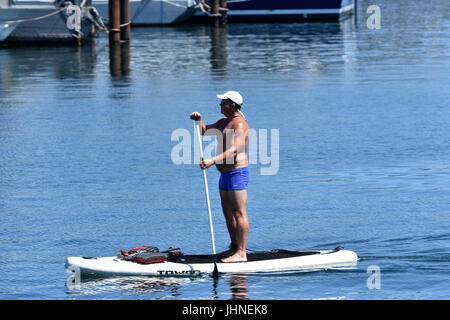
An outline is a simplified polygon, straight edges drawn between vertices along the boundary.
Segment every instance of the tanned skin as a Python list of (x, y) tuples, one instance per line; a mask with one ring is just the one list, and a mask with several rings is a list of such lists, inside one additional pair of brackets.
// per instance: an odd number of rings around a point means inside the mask
[[(238, 112), (238, 105), (227, 98), (220, 103), (221, 108), (221, 112), (225, 117), (210, 125), (204, 125), (200, 112), (195, 112), (191, 113), (190, 118), (201, 123), (202, 135), (218, 135), (218, 149), (215, 157), (201, 160), (200, 167), (205, 170), (215, 164), (217, 169), (222, 173), (236, 169), (243, 168), (248, 166), (248, 158), (247, 154), (248, 144), (248, 134), (249, 128), (247, 123), (243, 117)], [(249, 229), (249, 224), (246, 209), (247, 195), (247, 191), (245, 190), (220, 190), (221, 203), (231, 241), (237, 247), (218, 254), (227, 257), (220, 260), (223, 262), (247, 262), (246, 246)]]

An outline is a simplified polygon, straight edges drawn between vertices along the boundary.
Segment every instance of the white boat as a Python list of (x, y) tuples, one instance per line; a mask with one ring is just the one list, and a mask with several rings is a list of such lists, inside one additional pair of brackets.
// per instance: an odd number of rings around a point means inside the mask
[(75, 43), (92, 37), (95, 31), (95, 27), (99, 27), (102, 23), (98, 17), (92, 7), (88, 7), (83, 4), (79, 5), (74, 5), (70, 2), (56, 3), (45, 1), (36, 1), (32, 4), (24, 2), (9, 0), (0, 0), (0, 41), (13, 42), (45, 42), (60, 43), (71, 42)]
[[(130, 0), (130, 18), (132, 26), (141, 26), (164, 25), (176, 24), (187, 20), (195, 13), (197, 6), (196, 0)], [(105, 19), (109, 17), (109, 13), (108, 0), (92, 0), (92, 4), (98, 11), (101, 17)]]
[[(312, 271), (326, 269), (348, 267), (354, 267), (357, 263), (358, 258), (356, 252), (337, 248), (333, 250), (299, 251), (291, 251), (278, 249), (266, 252), (248, 253), (248, 262), (225, 263), (217, 262), (217, 268), (219, 273), (242, 273), (265, 272), (302, 271)], [(97, 258), (89, 257), (68, 257), (66, 263), (66, 268), (70, 271), (78, 272), (79, 275), (83, 274), (106, 275), (127, 275), (162, 276), (166, 275), (175, 276), (181, 276), (213, 273), (214, 267), (214, 259), (212, 255), (186, 255), (174, 261), (166, 261), (158, 263), (144, 264), (124, 260), (117, 257), (101, 257)]]

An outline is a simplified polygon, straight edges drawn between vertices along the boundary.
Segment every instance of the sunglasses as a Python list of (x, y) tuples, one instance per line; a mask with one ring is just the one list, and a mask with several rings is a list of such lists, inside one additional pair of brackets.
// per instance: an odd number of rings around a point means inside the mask
[(220, 104), (220, 106), (229, 105), (233, 104), (232, 103), (232, 101), (230, 100), (223, 100)]

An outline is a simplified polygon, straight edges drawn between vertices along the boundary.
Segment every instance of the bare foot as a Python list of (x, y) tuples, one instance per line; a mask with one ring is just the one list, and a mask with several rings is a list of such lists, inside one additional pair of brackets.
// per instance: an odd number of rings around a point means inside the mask
[(124, 256), (128, 256), (129, 254), (122, 249), (120, 249), (121, 254)]
[(241, 262), (245, 262), (247, 261), (247, 257), (245, 251), (244, 253), (236, 252), (236, 253), (229, 257), (222, 259), (221, 258), (221, 262), (226, 263)]
[(237, 251), (233, 249), (228, 249), (230, 250), (227, 250), (217, 254), (219, 256), (227, 257), (232, 255)]

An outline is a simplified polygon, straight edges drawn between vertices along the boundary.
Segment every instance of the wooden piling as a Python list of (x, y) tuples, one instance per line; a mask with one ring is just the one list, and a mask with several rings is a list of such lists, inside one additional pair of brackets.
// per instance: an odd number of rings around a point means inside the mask
[(220, 8), (222, 8), (221, 12), (219, 12), (223, 15), (220, 18), (220, 24), (222, 25), (226, 25), (227, 23), (228, 18), (227, 11), (227, 1), (225, 0), (220, 0)]
[(212, 0), (211, 3), (211, 14), (212, 20), (211, 22), (214, 27), (219, 27), (220, 25), (221, 18), (220, 11), (220, 1), (222, 0)]
[(109, 0), (109, 42), (110, 46), (119, 45), (120, 43), (121, 34), (120, 29), (120, 0)]
[(131, 31), (130, 20), (130, 1), (128, 0), (120, 0), (120, 22), (121, 28), (120, 26), (121, 32), (121, 40), (124, 41), (130, 41), (131, 35), (130, 36)]
[[(130, 26), (130, 0), (108, 0), (109, 6), (109, 35), (110, 57), (110, 69), (111, 75), (115, 77), (129, 74), (130, 70), (130, 44), (129, 42), (131, 37)], [(125, 42), (122, 45), (121, 42)]]

